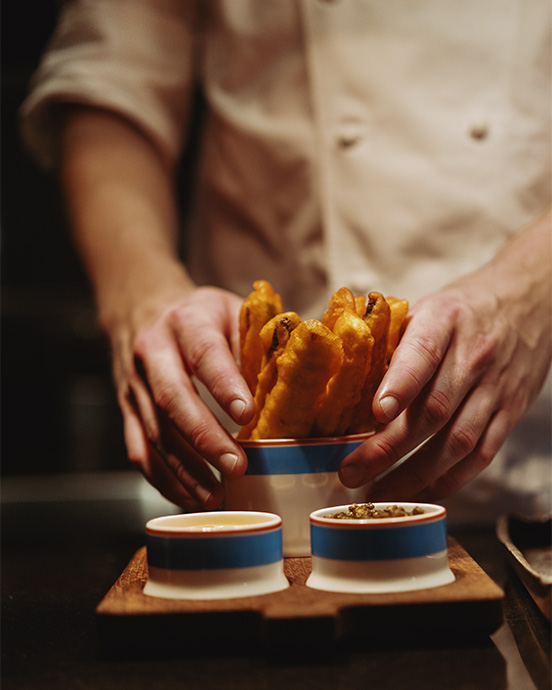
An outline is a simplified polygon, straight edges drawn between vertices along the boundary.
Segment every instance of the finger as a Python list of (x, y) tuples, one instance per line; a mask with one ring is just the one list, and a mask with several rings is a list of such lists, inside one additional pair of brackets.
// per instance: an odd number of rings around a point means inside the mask
[(471, 481), (486, 467), (490, 464), (500, 449), (511, 427), (510, 415), (503, 409), (493, 417), (475, 450), (416, 496), (415, 500), (426, 502), (443, 500), (457, 492)]
[[(168, 481), (164, 481), (164, 486), (180, 484), (188, 494), (192, 494), (203, 505), (219, 502), (220, 492), (220, 483), (207, 466), (204, 459), (195, 452), (164, 419), (158, 417), (148, 389), (137, 373), (131, 379), (132, 385), (122, 405), (127, 429), (127, 447), (132, 455), (131, 460), (146, 472), (152, 448), (171, 471), (172, 477), (164, 473)], [(187, 465), (187, 471), (182, 468)], [(150, 466), (149, 473), (153, 472)]]
[[(180, 354), (171, 342), (164, 338), (152, 334), (147, 351), (137, 363), (143, 371), (142, 386), (136, 386), (138, 400), (141, 410), (140, 415), (146, 426), (146, 436), (157, 447), (162, 447), (157, 420), (158, 414), (169, 420), (181, 436), (196, 452), (226, 476), (238, 476), (245, 471), (246, 459), (242, 450), (221, 426), (214, 415), (200, 398), (192, 382), (183, 367)], [(141, 391), (147, 385), (148, 394), (153, 400), (155, 412)]]
[[(229, 321), (229, 315), (218, 303), (212, 306), (209, 302), (209, 310), (206, 316), (198, 318), (195, 311), (192, 318), (187, 306), (172, 312), (170, 318), (170, 327), (190, 372), (206, 385), (213, 397), (225, 412), (239, 425), (243, 425), (250, 421), (254, 413), (254, 403), (250, 390), (241, 373), (229, 345), (235, 347), (236, 330)], [(236, 313), (235, 321), (237, 325), (238, 318)]]
[(146, 479), (168, 500), (186, 510), (194, 510), (202, 507), (197, 498), (192, 497), (176, 479), (174, 475), (166, 466), (160, 457), (154, 458), (155, 451), (148, 443), (139, 416), (130, 405), (124, 405), (123, 410), (124, 436), (129, 461), (132, 466), (143, 474)]
[(215, 509), (221, 504), (208, 496), (207, 501), (197, 495), (190, 494), (181, 483), (176, 480), (175, 475), (167, 465), (162, 457), (151, 447), (146, 462), (142, 461), (136, 466), (150, 484), (156, 488), (165, 498), (181, 508), (185, 511), (194, 511)]
[[(222, 502), (224, 494), (222, 486), (208, 464), (187, 444), (181, 438), (172, 428), (168, 427), (163, 434), (163, 446), (155, 449), (158, 456), (162, 459), (163, 467), (168, 469), (172, 475), (172, 486), (177, 482), (197, 503), (202, 509), (216, 509)], [(161, 473), (161, 464), (157, 463), (154, 469)]]
[[(446, 392), (434, 391), (430, 389), (396, 419), (367, 440), (343, 460), (339, 469), (340, 479), (344, 485), (353, 488), (375, 481), (377, 477), (388, 470), (399, 461), (417, 448), (444, 426), (447, 420), (447, 411), (453, 412), (455, 403), (449, 397), (451, 388)], [(439, 414), (435, 413), (437, 409), (442, 410)]]
[[(467, 481), (473, 476), (472, 472), (481, 471), (492, 458), (483, 455), (481, 448), (482, 440), (489, 426), (495, 402), (490, 386), (482, 386), (474, 390), (448, 424), (394, 470), (374, 486), (370, 493), (374, 500), (381, 500), (382, 496), (393, 496), (395, 500), (402, 500), (416, 496), (442, 478), (448, 475), (452, 486), (455, 476), (459, 482)], [(479, 470), (474, 466), (478, 458), (480, 465)], [(462, 468), (466, 460), (466, 467)]]
[[(444, 427), (453, 416), (473, 385), (475, 373), (467, 370), (456, 344), (452, 341), (445, 357), (429, 382), (410, 405), (398, 417), (369, 439), (343, 461), (340, 470), (341, 481), (347, 486), (355, 487), (373, 480)], [(489, 391), (489, 387), (481, 387), (481, 390)]]
[(451, 342), (453, 331), (449, 321), (443, 320), (433, 311), (424, 310), (415, 315), (409, 322), (401, 341), (394, 352), (392, 361), (374, 397), (373, 404), (374, 415), (379, 422), (387, 423), (393, 420), (416, 398), (438, 369)]
[(131, 403), (127, 396), (120, 396), (119, 403), (123, 417), (123, 428), (124, 438), (128, 456), (131, 464), (138, 465), (142, 462), (146, 462), (149, 452), (147, 439), (138, 413), (135, 406)]
[(144, 431), (143, 421), (137, 412), (138, 405), (127, 400), (123, 406), (124, 431), (129, 460), (167, 499), (188, 510), (195, 509), (216, 509), (222, 501), (223, 495), (222, 486), (205, 462), (189, 447), (185, 446), (176, 433), (170, 428), (157, 436), (156, 446), (149, 442)]
[(457, 404), (451, 393), (452, 389), (448, 388), (446, 392), (436, 390), (424, 392), (414, 403), (397, 418), (364, 442), (361, 446), (351, 453), (342, 461), (339, 471), (340, 479), (345, 486), (354, 488), (374, 480), (423, 443), (445, 425)]

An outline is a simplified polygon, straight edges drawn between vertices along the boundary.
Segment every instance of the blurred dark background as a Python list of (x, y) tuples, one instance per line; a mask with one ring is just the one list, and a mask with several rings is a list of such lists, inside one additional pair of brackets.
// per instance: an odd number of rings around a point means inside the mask
[(1, 470), (4, 476), (127, 469), (121, 422), (112, 387), (107, 348), (98, 331), (90, 291), (67, 234), (55, 178), (37, 168), (22, 146), (18, 131), (18, 109), (26, 94), (30, 78), (55, 25), (60, 5), (54, 0), (4, 0), (1, 7), (2, 166), (1, 193)]

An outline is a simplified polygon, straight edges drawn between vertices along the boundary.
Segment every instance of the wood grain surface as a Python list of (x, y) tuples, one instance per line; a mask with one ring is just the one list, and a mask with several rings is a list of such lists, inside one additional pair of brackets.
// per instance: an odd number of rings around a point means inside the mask
[(128, 644), (142, 643), (147, 647), (196, 640), (244, 639), (278, 643), (313, 643), (317, 640), (336, 640), (340, 638), (395, 639), (415, 635), (449, 636), (469, 638), (494, 632), (502, 621), (503, 590), (490, 578), (455, 540), (449, 537), (448, 545), (449, 565), (455, 576), (454, 583), (423, 590), (380, 594), (356, 594), (325, 592), (312, 589), (305, 584), (311, 569), (311, 558), (289, 558), (284, 560), (284, 571), (290, 582), (289, 589), (270, 594), (222, 600), (190, 600), (162, 599), (144, 595), (143, 590), (148, 574), (145, 546), (138, 550), (122, 574), (97, 607), (96, 611), (102, 634), (111, 646), (124, 638)]

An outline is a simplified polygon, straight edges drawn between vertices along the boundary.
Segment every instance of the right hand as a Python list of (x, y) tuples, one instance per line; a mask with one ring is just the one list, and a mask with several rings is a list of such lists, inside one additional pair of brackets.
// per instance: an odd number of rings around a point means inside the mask
[(216, 288), (203, 287), (194, 289), (170, 290), (118, 315), (108, 328), (113, 352), (113, 367), (118, 397), (124, 420), (124, 435), (130, 462), (168, 499), (186, 510), (216, 509), (223, 501), (223, 488), (213, 469), (228, 477), (240, 476), (246, 469), (246, 459), (243, 451), (200, 398), (191, 377), (195, 377), (205, 385), (221, 408), (239, 425), (245, 425), (253, 416), (254, 401), (235, 361), (239, 343), (238, 318), (241, 301), (237, 296)]

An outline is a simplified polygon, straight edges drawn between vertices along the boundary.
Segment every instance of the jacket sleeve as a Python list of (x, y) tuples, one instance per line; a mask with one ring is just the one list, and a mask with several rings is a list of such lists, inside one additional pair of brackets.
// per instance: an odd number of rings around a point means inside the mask
[(31, 81), (29, 93), (20, 110), (22, 139), (39, 165), (51, 169), (56, 163), (60, 125), (60, 104), (69, 103), (87, 105), (113, 111), (129, 120), (149, 137), (167, 162), (176, 162), (182, 148), (187, 127), (194, 80), (194, 63), (196, 32), (196, 3), (191, 0), (72, 0), (62, 9), (55, 32)]

